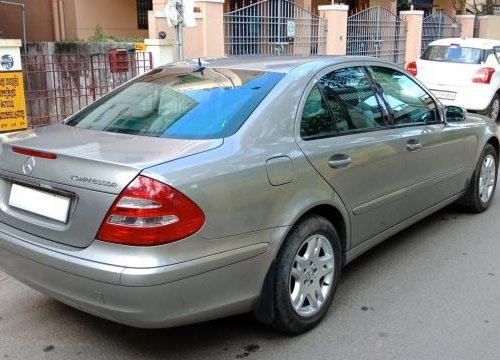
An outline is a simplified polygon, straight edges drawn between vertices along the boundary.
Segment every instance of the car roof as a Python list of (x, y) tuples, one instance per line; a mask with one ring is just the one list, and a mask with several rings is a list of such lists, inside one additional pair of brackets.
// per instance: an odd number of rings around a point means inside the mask
[[(232, 57), (228, 57), (212, 59), (208, 58), (199, 59), (204, 67), (226, 68), (246, 70), (252, 70), (269, 71), (287, 73), (300, 66), (306, 64), (326, 66), (349, 62), (364, 62), (362, 61), (378, 62), (382, 64), (389, 64), (382, 60), (371, 57), (361, 56), (236, 56)], [(198, 64), (198, 59), (193, 59), (171, 64), (170, 66), (192, 66)]]
[(452, 44), (457, 44), (463, 47), (470, 47), (484, 49), (490, 49), (494, 46), (500, 46), (500, 40), (489, 39), (477, 38), (446, 38), (444, 39), (440, 39), (430, 43), (430, 46), (435, 45), (448, 46)]

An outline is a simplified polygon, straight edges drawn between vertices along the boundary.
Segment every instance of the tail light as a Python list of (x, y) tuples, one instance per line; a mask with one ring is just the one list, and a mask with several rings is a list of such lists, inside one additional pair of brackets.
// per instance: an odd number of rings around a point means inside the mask
[(406, 68), (407, 71), (414, 76), (418, 75), (417, 74), (417, 66), (416, 61), (413, 61), (408, 64)]
[(490, 67), (485, 67), (487, 68), (482, 68), (477, 71), (473, 76), (472, 78), (472, 82), (475, 83), (489, 84), (491, 80), (492, 76), (495, 71), (495, 69)]
[(168, 185), (144, 176), (138, 176), (121, 193), (108, 212), (97, 234), (99, 240), (127, 245), (148, 246), (164, 244), (184, 238), (198, 231), (204, 223), (205, 219), (203, 212), (197, 205), (183, 194)]

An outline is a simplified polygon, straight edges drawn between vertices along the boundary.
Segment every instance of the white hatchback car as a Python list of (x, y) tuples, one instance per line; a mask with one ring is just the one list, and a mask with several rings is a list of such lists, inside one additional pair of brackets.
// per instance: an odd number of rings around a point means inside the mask
[(446, 105), (460, 106), (470, 111), (477, 112), (499, 121), (500, 105), (500, 41), (476, 38), (447, 38), (432, 42), (417, 61), (408, 64), (407, 70), (420, 80)]

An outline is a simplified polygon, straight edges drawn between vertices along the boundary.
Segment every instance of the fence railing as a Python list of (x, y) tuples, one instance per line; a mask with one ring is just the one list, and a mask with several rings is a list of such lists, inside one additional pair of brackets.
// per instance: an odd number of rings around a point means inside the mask
[(327, 21), (288, 0), (263, 0), (231, 12), (224, 14), (224, 31), (225, 53), (230, 56), (247, 55), (300, 55), (325, 54), (326, 48), (326, 41)]
[(373, 7), (348, 17), (347, 26), (347, 55), (352, 55), (371, 56), (381, 58), (398, 64), (403, 65), (405, 60), (406, 46), (407, 26), (406, 22), (388, 10), (382, 7)]
[(439, 11), (434, 13), (423, 19), (422, 30), (421, 52), (423, 53), (427, 48), (430, 43), (434, 41), (443, 38), (461, 37), (461, 25), (453, 18), (448, 15), (442, 11)]
[(22, 57), (27, 109), (29, 127), (36, 127), (59, 122), (131, 79), (153, 68), (151, 53), (139, 52), (133, 53), (125, 52), (112, 52), (108, 54), (61, 54), (39, 55), (26, 55)]

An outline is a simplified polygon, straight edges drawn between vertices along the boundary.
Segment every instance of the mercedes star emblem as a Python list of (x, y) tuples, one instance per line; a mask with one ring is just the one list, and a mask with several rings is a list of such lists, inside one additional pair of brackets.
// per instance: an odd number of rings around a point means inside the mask
[(23, 164), (22, 170), (25, 175), (31, 175), (34, 170), (36, 163), (35, 158), (32, 156), (25, 160), (25, 161)]

